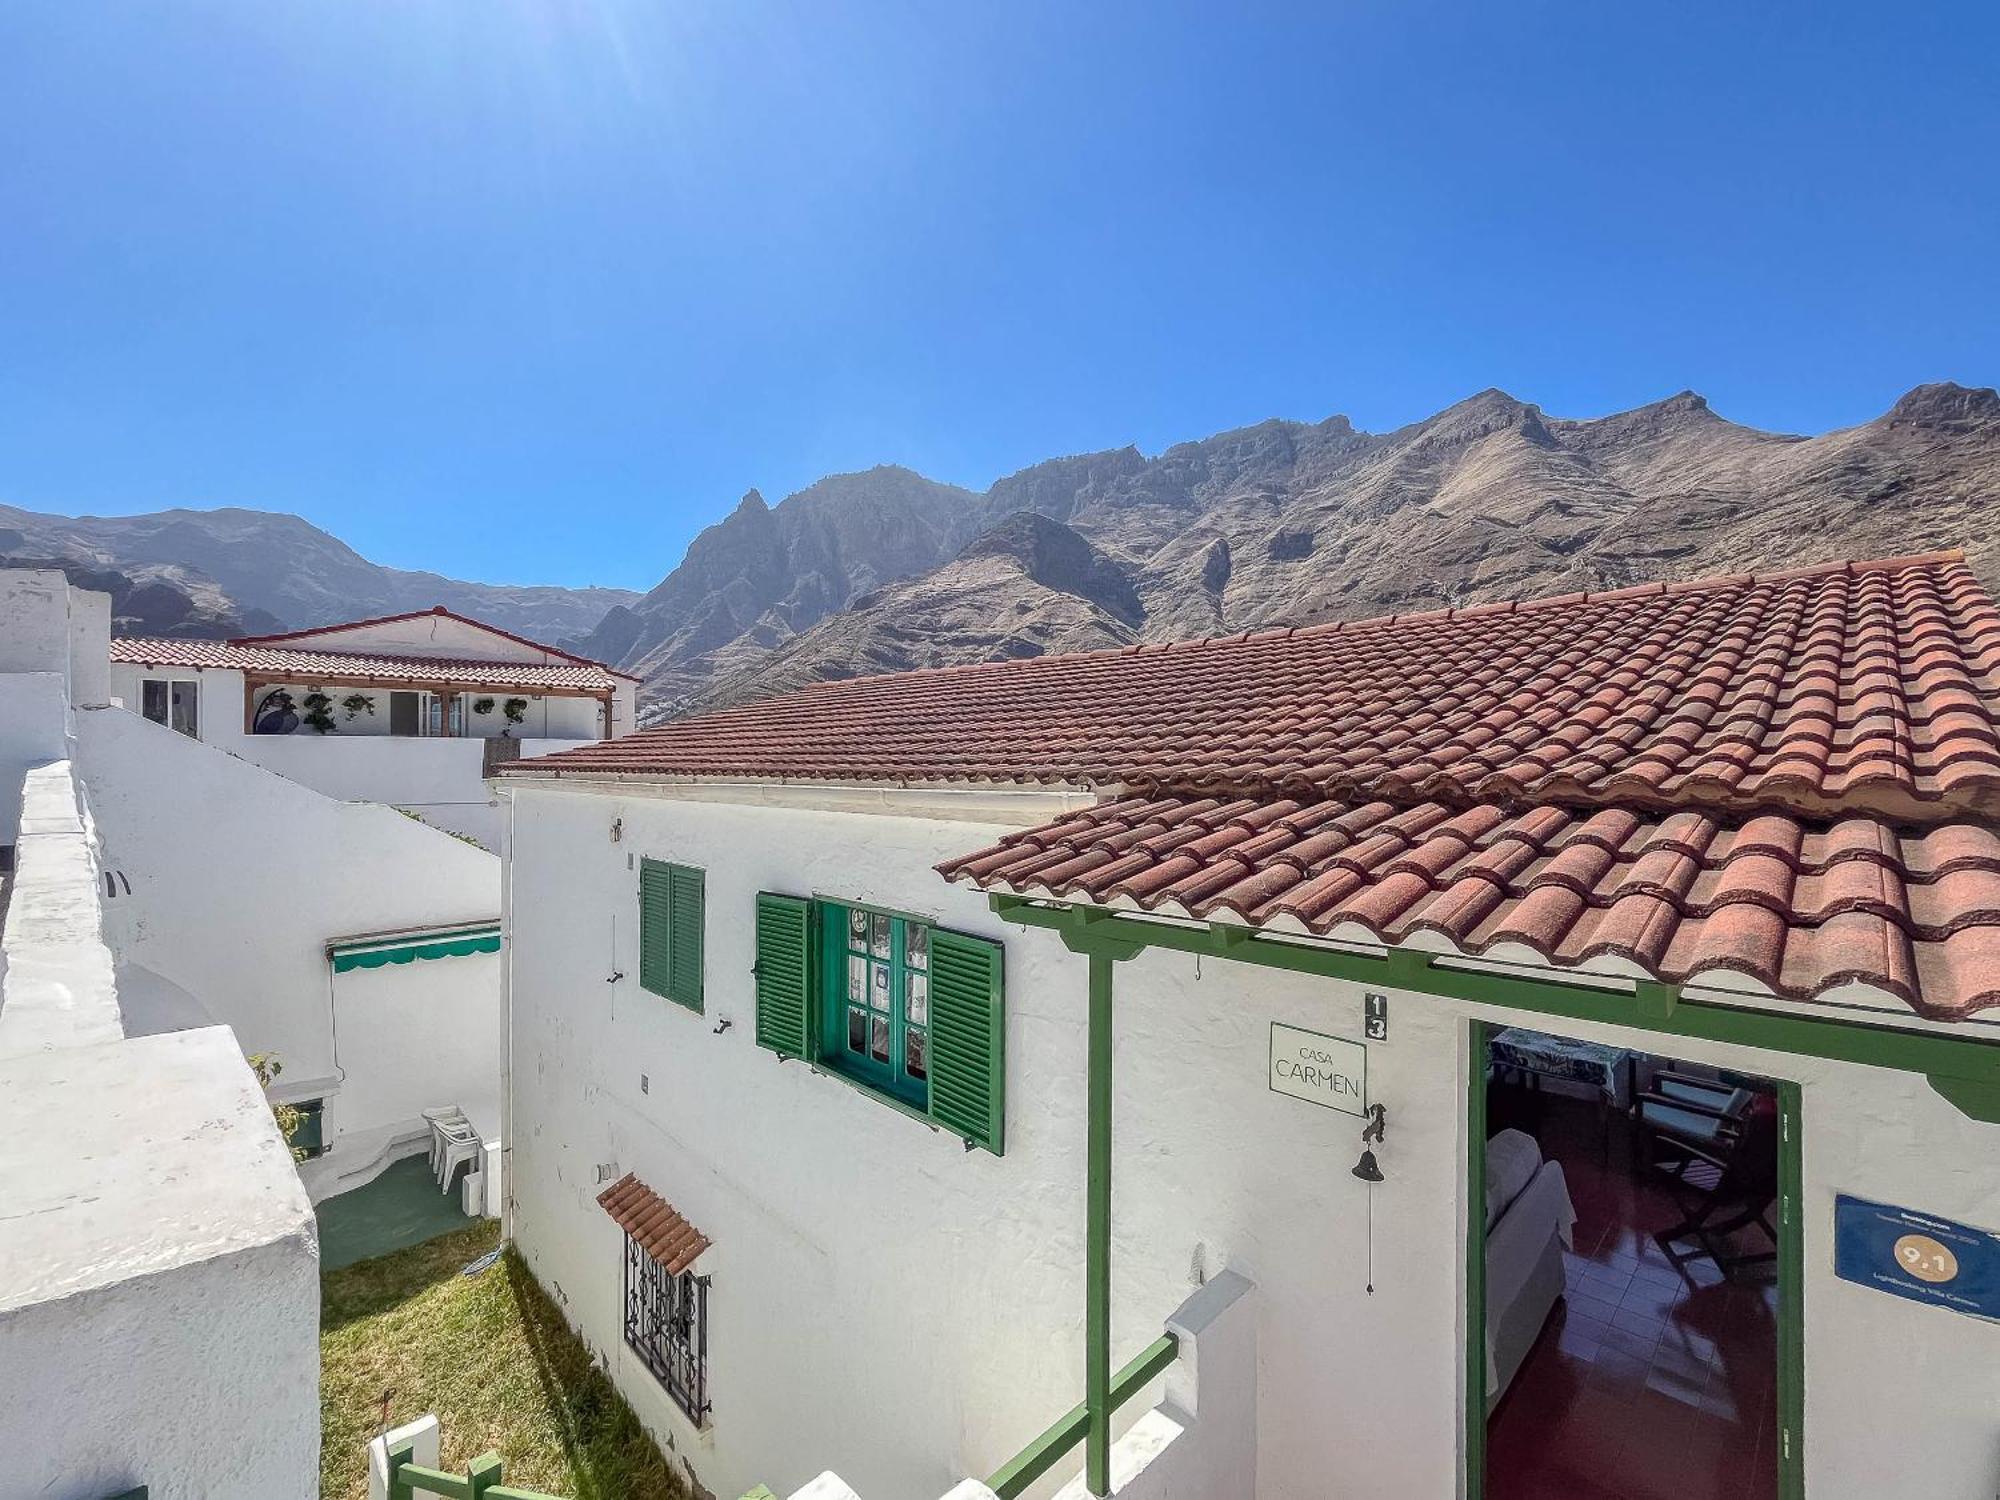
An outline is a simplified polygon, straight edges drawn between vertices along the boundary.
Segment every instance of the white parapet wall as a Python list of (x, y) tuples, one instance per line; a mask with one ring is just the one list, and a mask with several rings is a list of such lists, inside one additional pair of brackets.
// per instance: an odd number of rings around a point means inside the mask
[[(1164, 1398), (1129, 1427), (1111, 1448), (1111, 1493), (1123, 1500), (1252, 1500), (1256, 1493), (1257, 1413), (1257, 1336), (1253, 1283), (1235, 1271), (1224, 1271), (1194, 1293), (1166, 1322), (1178, 1342), (1176, 1359), (1166, 1372)], [(787, 1500), (867, 1500), (829, 1470), (792, 1493)], [(940, 1500), (995, 1500), (995, 1492), (980, 1480), (968, 1479), (951, 1488)], [(1057, 1491), (1055, 1500), (1090, 1500), (1083, 1476), (1079, 1473)]]
[(5, 962), (0, 978), (0, 1056), (123, 1039), (112, 957), (103, 940), (98, 866), (84, 806), (67, 760), (29, 769), (22, 778), (15, 869), (0, 946)]
[(95, 1500), (144, 1484), (152, 1500), (258, 1500), (315, 1493), (318, 1461), (318, 1254), (312, 1213), (260, 1089), (226, 1027), (44, 1051), (0, 1060), (0, 1333), (0, 1496)]
[(98, 868), (87, 799), (62, 760), (28, 772), (20, 851), (5, 918), (6, 973), (0, 987), (0, 1500), (96, 1500), (143, 1485), (153, 1500), (248, 1500), (313, 1494), (317, 1484), (318, 1252), (312, 1212), (262, 1091), (229, 1029), (215, 1026), (138, 1039), (124, 1035), (113, 958), (103, 939)]

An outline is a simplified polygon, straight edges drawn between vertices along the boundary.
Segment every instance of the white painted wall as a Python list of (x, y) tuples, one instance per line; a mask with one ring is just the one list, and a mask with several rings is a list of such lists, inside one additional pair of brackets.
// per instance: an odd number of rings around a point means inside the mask
[(422, 614), (414, 617), (354, 628), (297, 634), (280, 643), (288, 649), (317, 649), (354, 653), (374, 652), (465, 660), (482, 660), (545, 664), (562, 662), (567, 659), (449, 616)]
[[(117, 967), (104, 935), (93, 809), (61, 739), (68, 710), (60, 688), (84, 675), (39, 670), (0, 676), (0, 703), (32, 715), (1, 730), (16, 752), (61, 752), (26, 769), (17, 866), (8, 891), (0, 988), (0, 1500), (93, 1500), (144, 1483), (158, 1500), (246, 1500), (312, 1494), (317, 1482), (317, 1244), (309, 1206), (265, 1100), (230, 1031), (216, 1026), (136, 1039), (125, 1036)], [(98, 634), (93, 654), (101, 659), (108, 613), (44, 592), (39, 605), (73, 642), (78, 619)], [(0, 572), (0, 592), (25, 608), (16, 578)]]
[(108, 669), (109, 596), (70, 588), (62, 572), (50, 569), (0, 569), (0, 844), (11, 843), (20, 814), (20, 777), (28, 768), (67, 758), (70, 702), (104, 702)]
[(311, 1211), (260, 1090), (227, 1028), (171, 1035), (56, 1048), (0, 1061), (0, 1389), (0, 1500), (95, 1500), (143, 1483), (154, 1500), (266, 1500), (318, 1492), (318, 1248)]
[(59, 672), (0, 674), (0, 845), (13, 844), (21, 813), (22, 778), (29, 768), (68, 758), (66, 734), (68, 715), (64, 678)]
[[(118, 708), (78, 714), (80, 761), (97, 818), (105, 864), (131, 881), (106, 907), (107, 929), (115, 951), (197, 997), (212, 1015), (233, 1028), (246, 1051), (278, 1053), (288, 1095), (328, 1094), (358, 1071), (348, 1048), (367, 1039), (343, 1034), (336, 1058), (331, 970), (323, 950), (330, 939), (493, 918), (501, 903), (498, 859), (377, 803), (337, 801)], [(458, 1054), (441, 1066), (478, 1068), (497, 1080), (501, 1067), (498, 1032), (488, 1028), (496, 993), (491, 965), (472, 958), (385, 967), (383, 985), (400, 989), (412, 1017), (452, 1012)], [(364, 1128), (360, 1109), (345, 1112), (350, 1128)]]
[(70, 664), (69, 587), (63, 572), (53, 569), (0, 569), (0, 674), (55, 671), (68, 674)]
[(432, 738), (319, 736), (307, 735), (239, 737), (232, 750), (243, 759), (335, 799), (383, 803), (412, 812), (432, 827), (473, 837), (490, 852), (499, 852), (504, 821), (499, 804), (484, 782), (481, 741), (468, 738)]
[[(305, 728), (286, 736), (244, 734), (243, 672), (224, 668), (148, 667), (121, 662), (108, 664), (108, 695), (136, 715), (142, 711), (144, 680), (153, 679), (196, 683), (200, 740), (334, 798), (382, 802), (411, 811), (434, 827), (473, 838), (490, 851), (499, 853), (504, 823), (497, 800), (485, 785), (482, 739), (499, 738), (508, 727), (501, 707), (510, 696), (527, 696), (524, 720), (509, 736), (521, 741), (523, 756), (567, 748), (602, 736), (602, 710), (599, 699), (506, 694), (469, 695), (460, 737), (391, 736), (389, 690), (325, 689), (334, 700), (335, 733), (324, 736)], [(372, 699), (376, 709), (350, 718), (340, 702), (354, 690)], [(0, 698), (0, 764), (4, 764), (7, 732), (4, 698)], [(471, 712), (469, 704), (483, 696), (493, 697), (494, 709), (484, 716)], [(626, 705), (622, 724), (631, 727), (631, 684), (622, 684)], [(292, 684), (294, 701), (302, 701), (309, 684)]]
[[(831, 1467), (863, 1495), (935, 1495), (1003, 1463), (1081, 1396), (1084, 964), (1049, 935), (1003, 926), (978, 895), (943, 885), (930, 866), (996, 838), (993, 826), (675, 801), (522, 785), (517, 797), (511, 896), (513, 1068), (510, 1193), (517, 1242), (634, 1404), (719, 1494), (766, 1482), (781, 1494)], [(1366, 1295), (1367, 1188), (1351, 1176), (1361, 1122), (1267, 1090), (1268, 1026), (1274, 1021), (1359, 1040), (1360, 987), (1152, 951), (1118, 970), (1114, 1360), (1137, 1353), (1202, 1272), (1237, 1268), (1259, 1285), (1258, 1495), (1265, 1500), (1455, 1494), (1459, 1475), (1467, 1019), (1533, 1019), (1395, 992), (1390, 1042), (1370, 1047), (1371, 1095), (1390, 1109), (1374, 1218), (1375, 1295)], [(1833, 1193), (1843, 1190), (2000, 1228), (2000, 1130), (1965, 1121), (1918, 1078), (1736, 1049), (1658, 1040), (1657, 1051), (1799, 1080), (1805, 1108), (1808, 1460), (1813, 1494), (1990, 1494), (2000, 1473), (2000, 1330), (1834, 1281), (1830, 1273)], [(974, 1152), (843, 1083), (755, 1047), (750, 977), (753, 900), (760, 888), (882, 903), (1007, 942), (1008, 1155)], [(712, 1429), (697, 1436), (621, 1344), (619, 1234), (594, 1203), (600, 1162), (640, 1175), (710, 1236)], [(695, 1017), (636, 986), (636, 858), (688, 860), (707, 869), (707, 1015)], [(1568, 1026), (1574, 1035), (1636, 1040), (1608, 1027)]]
[(498, 954), (476, 954), (349, 970), (331, 977), (340, 1089), (328, 1098), (322, 1124), (332, 1166), (345, 1172), (343, 1137), (354, 1139), (359, 1152), (365, 1133), (390, 1125), (417, 1129), (424, 1109), (456, 1103), (479, 1118), (497, 1118), (505, 1037)]

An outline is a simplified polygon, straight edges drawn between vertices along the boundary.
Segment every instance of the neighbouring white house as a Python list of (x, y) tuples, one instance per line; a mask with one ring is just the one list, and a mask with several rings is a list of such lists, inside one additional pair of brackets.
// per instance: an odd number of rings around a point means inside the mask
[(112, 697), (134, 713), (332, 796), (389, 803), (498, 852), (505, 833), (499, 811), (482, 778), (499, 761), (616, 737), (634, 728), (636, 678), (556, 647), (535, 642), (439, 607), (430, 610), (229, 641), (123, 637), (110, 642)]
[[(89, 671), (62, 696), (52, 672), (12, 673), (6, 691), (30, 695), (29, 712), (0, 715), (0, 750), (18, 767), (68, 763), (90, 810), (92, 856), (101, 867), (99, 929), (114, 958), (120, 1027), (126, 1036), (157, 1035), (226, 1025), (246, 1054), (273, 1056), (282, 1068), (270, 1094), (302, 1110), (303, 1180), (314, 1201), (356, 1185), (428, 1142), (425, 1108), (462, 1105), (497, 1123), (505, 1043), (501, 988), (501, 861), (493, 854), (372, 800), (346, 800), (118, 704), (105, 596), (67, 588), (58, 572), (0, 571), (0, 635), (39, 660), (63, 646), (77, 662), (95, 652)], [(11, 807), (20, 779), (10, 772), (0, 808), (0, 862), (13, 844)]]
[(655, 1435), (715, 1494), (904, 1500), (1053, 1494), (1275, 1500), (1518, 1495), (1993, 1496), (2000, 1473), (2000, 608), (1954, 553), (833, 683), (499, 769), (492, 782), (513, 805), (506, 921), (511, 1036), (506, 1228)]

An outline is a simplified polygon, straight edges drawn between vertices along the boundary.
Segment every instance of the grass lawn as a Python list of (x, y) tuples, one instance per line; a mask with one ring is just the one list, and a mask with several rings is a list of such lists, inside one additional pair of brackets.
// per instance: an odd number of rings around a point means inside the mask
[(686, 1500), (689, 1490), (513, 1252), (474, 1277), (459, 1275), (465, 1265), (498, 1243), (498, 1224), (482, 1222), (421, 1245), (326, 1273), (322, 1280), (322, 1500), (366, 1500), (365, 1443), (381, 1429), (384, 1392), (389, 1391), (392, 1424), (434, 1411), (441, 1425), (443, 1468), (462, 1473), (469, 1459), (493, 1450), (505, 1460), (505, 1482), (579, 1500)]

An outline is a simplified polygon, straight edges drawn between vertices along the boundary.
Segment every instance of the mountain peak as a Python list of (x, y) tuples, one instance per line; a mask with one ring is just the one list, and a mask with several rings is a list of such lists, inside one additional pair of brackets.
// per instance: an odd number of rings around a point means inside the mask
[(1137, 593), (1126, 573), (1070, 526), (1040, 513), (1024, 510), (1013, 513), (970, 542), (959, 554), (959, 561), (970, 562), (989, 557), (1003, 557), (1017, 564), (1027, 577), (1041, 586), (1085, 599), (1129, 624), (1138, 623), (1144, 612)]
[(768, 505), (758, 488), (752, 487), (742, 497), (736, 509), (736, 513), (763, 513), (768, 511)]
[(2000, 393), (1991, 387), (1971, 388), (1949, 381), (1919, 385), (1900, 398), (1883, 419), (1890, 428), (1909, 427), (1955, 432), (1969, 431), (2000, 420)]

